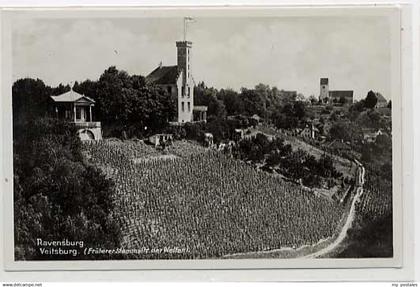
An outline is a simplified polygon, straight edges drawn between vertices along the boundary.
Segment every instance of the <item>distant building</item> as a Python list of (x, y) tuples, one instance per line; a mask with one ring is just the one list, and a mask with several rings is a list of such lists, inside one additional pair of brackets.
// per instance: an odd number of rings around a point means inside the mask
[(319, 133), (319, 130), (312, 124), (310, 125), (306, 125), (304, 129), (300, 131), (300, 133), (299, 135), (304, 138), (306, 138), (315, 139)]
[(383, 96), (383, 95), (377, 92), (375, 94), (377, 98), (377, 102), (375, 106), (375, 108), (382, 108), (387, 107), (388, 103), (388, 102)]
[(329, 91), (329, 97), (331, 102), (336, 103), (349, 104), (353, 103), (353, 91), (349, 90), (335, 90), (333, 91)]
[(376, 130), (368, 129), (364, 129), (362, 130), (363, 134), (363, 140), (368, 143), (370, 143), (375, 142), (377, 137), (384, 134), (381, 129)]
[(320, 81), (320, 94), (319, 99), (324, 103), (331, 103), (352, 104), (353, 102), (353, 91), (351, 90), (329, 90), (329, 82), (328, 78), (321, 78)]
[(155, 145), (155, 147), (159, 146), (165, 143), (171, 144), (173, 141), (173, 135), (171, 134), (157, 134), (150, 136), (148, 139), (148, 141), (154, 145)]
[(328, 78), (321, 78), (320, 81), (320, 94), (319, 99), (323, 102), (327, 101), (329, 98), (329, 82)]
[(58, 96), (51, 96), (52, 103), (55, 117), (66, 120), (74, 124), (77, 129), (77, 133), (81, 140), (101, 140), (102, 138), (101, 122), (97, 122), (93, 121), (93, 113), (92, 109), (95, 104), (95, 100), (71, 90)]
[(194, 106), (193, 109), (193, 117), (194, 121), (201, 121), (206, 122), (207, 117), (207, 113), (208, 107), (206, 106)]
[[(177, 53), (177, 65), (171, 66), (164, 66), (160, 65), (146, 77), (146, 82), (149, 84), (153, 84), (166, 90), (170, 95), (177, 99), (177, 116), (175, 120), (178, 123), (182, 123), (196, 121), (206, 121), (206, 115), (207, 109), (201, 108), (195, 108), (193, 100), (194, 96), (194, 83), (191, 71), (191, 54), (192, 42), (188, 41), (176, 41)], [(193, 117), (197, 115), (197, 119)]]

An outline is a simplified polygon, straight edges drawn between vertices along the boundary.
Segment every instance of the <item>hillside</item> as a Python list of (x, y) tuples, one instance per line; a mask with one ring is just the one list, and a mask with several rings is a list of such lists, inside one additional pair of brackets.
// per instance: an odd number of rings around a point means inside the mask
[[(112, 215), (121, 224), (123, 237), (122, 248), (144, 250), (140, 253), (131, 255), (130, 258), (207, 258), (242, 252), (269, 250), (284, 247), (295, 247), (307, 244), (313, 244), (336, 233), (340, 221), (345, 213), (343, 206), (303, 190), (299, 186), (284, 181), (267, 173), (258, 171), (241, 161), (233, 159), (222, 153), (205, 149), (189, 142), (177, 142), (164, 154), (157, 156), (157, 151), (141, 142), (126, 141), (118, 143), (107, 141), (84, 145), (85, 155), (89, 161), (102, 169), (117, 184), (114, 199), (116, 207)], [(152, 249), (156, 246), (168, 249), (160, 251)]]

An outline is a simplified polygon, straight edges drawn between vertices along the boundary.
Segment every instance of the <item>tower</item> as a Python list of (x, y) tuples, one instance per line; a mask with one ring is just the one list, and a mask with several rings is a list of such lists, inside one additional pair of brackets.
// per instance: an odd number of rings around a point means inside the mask
[(319, 99), (323, 102), (328, 101), (329, 97), (329, 89), (328, 78), (321, 78), (320, 81), (320, 94)]
[(178, 93), (178, 122), (189, 122), (193, 120), (193, 82), (191, 72), (191, 54), (192, 42), (188, 41), (176, 41), (177, 53), (177, 64), (178, 74), (182, 74), (181, 88)]

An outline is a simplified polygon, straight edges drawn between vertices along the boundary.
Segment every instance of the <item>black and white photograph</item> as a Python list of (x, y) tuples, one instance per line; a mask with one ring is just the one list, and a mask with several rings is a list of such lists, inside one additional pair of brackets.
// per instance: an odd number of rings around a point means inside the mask
[(121, 16), (117, 13), (104, 15), (52, 17), (46, 12), (38, 17), (25, 17), (29, 12), (17, 13), (10, 23), (12, 140), (13, 150), (13, 261), (132, 260), (216, 260), (232, 262), (244, 259), (271, 260), (372, 259), (395, 258), (395, 196), (401, 197), (399, 186), (395, 186), (394, 130), (394, 103), (399, 101), (392, 66), (392, 22), (387, 15), (294, 15), (284, 16), (238, 13), (205, 14), (187, 10), (179, 13)]

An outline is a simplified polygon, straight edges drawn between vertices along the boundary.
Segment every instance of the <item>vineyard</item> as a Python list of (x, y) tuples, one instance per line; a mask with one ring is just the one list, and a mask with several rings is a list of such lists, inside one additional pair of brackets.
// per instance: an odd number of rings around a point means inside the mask
[(233, 159), (223, 154), (186, 141), (176, 142), (164, 152), (158, 151), (140, 141), (115, 142), (103, 141), (85, 144), (83, 148), (86, 159), (103, 170), (115, 183), (114, 199), (116, 207), (112, 215), (118, 220), (123, 235), (122, 246), (127, 249), (154, 248), (179, 248), (185, 252), (177, 253), (143, 254), (135, 258), (212, 258), (234, 253), (267, 250), (283, 247), (298, 247), (305, 244), (315, 244), (321, 239), (331, 236), (337, 232), (337, 226), (345, 214), (343, 206), (303, 190), (296, 185), (286, 182), (279, 178), (255, 169), (241, 161)]
[(361, 216), (366, 220), (374, 222), (391, 214), (392, 214), (392, 183), (374, 175), (371, 173), (367, 172), (366, 177), (366, 181), (363, 195), (361, 196), (360, 203), (358, 207)]
[(365, 182), (363, 187), (363, 191), (356, 206), (356, 212), (352, 229), (348, 231), (348, 236), (343, 248), (335, 255), (340, 258), (379, 257), (393, 257), (393, 221), (392, 217), (393, 213), (392, 204), (392, 179), (383, 176), (376, 166), (371, 164), (366, 164)]

